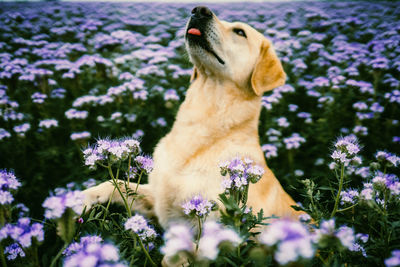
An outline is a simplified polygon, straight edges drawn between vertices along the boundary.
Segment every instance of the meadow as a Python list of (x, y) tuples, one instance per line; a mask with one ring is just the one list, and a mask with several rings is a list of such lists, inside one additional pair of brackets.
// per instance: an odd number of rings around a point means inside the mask
[[(400, 266), (400, 180), (400, 6), (389, 2), (306, 2), (209, 4), (210, 9), (222, 20), (247, 22), (272, 40), (287, 75), (286, 84), (264, 95), (259, 127), (260, 140), (268, 165), (286, 190), (298, 203), (297, 208), (309, 213), (299, 222), (265, 219), (262, 213), (253, 216), (246, 205), (245, 193), (249, 183), (258, 181), (251, 161), (235, 159), (221, 167), (221, 172), (231, 184), (221, 189), (220, 202), (225, 207), (218, 222), (206, 221), (208, 213), (218, 208), (211, 202), (198, 196), (184, 204), (182, 212), (198, 220), (202, 235), (186, 225), (177, 225), (165, 232), (153, 221), (131, 213), (128, 205), (97, 205), (89, 212), (82, 210), (81, 190), (107, 180), (117, 178), (145, 183), (152, 168), (151, 154), (159, 139), (168, 133), (180, 103), (184, 100), (192, 69), (184, 45), (185, 26), (194, 4), (126, 3), (41, 3), (0, 3), (0, 259), (2, 266), (129, 266), (159, 265), (165, 254), (172, 260), (183, 260), (193, 266)], [(269, 223), (265, 231), (258, 233), (253, 228)], [(126, 198), (140, 196), (130, 192), (118, 192)], [(239, 177), (245, 181), (240, 187), (235, 181)]]

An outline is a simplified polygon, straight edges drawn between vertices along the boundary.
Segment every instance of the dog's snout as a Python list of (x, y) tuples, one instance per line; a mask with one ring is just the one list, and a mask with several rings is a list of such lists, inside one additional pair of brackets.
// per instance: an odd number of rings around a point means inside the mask
[(212, 12), (210, 9), (204, 6), (198, 6), (193, 9), (191, 13), (192, 13), (192, 17), (201, 18), (211, 18), (213, 13)]

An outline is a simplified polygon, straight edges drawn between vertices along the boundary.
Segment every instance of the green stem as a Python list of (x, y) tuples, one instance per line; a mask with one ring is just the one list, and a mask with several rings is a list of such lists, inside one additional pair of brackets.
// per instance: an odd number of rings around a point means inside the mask
[(148, 252), (144, 246), (139, 236), (138, 238), (139, 242), (141, 247), (145, 254), (147, 259), (148, 259), (151, 264), (151, 265), (156, 266), (156, 265), (152, 259), (151, 258)]
[(30, 218), (30, 220), (36, 222), (41, 223), (50, 227), (56, 228), (54, 225), (54, 224), (46, 222), (46, 221), (36, 219), (32, 218)]
[(105, 210), (104, 213), (103, 220), (102, 218), (101, 228), (104, 229), (104, 224), (106, 216), (108, 212), (109, 207), (112, 201), (116, 188), (114, 187), (112, 194), (110, 197)]
[(124, 196), (120, 189), (117, 181), (113, 174), (111, 167), (112, 166), (108, 166), (108, 170), (111, 177), (114, 183), (115, 188), (117, 189), (123, 201), (129, 217), (131, 217), (131, 211), (125, 197)]
[(56, 266), (56, 263), (58, 259), (59, 259), (62, 254), (63, 251), (67, 248), (68, 244), (69, 243), (65, 243), (64, 245), (58, 253), (53, 259), (50, 265), (50, 267), (52, 267)]
[(136, 198), (136, 193), (137, 195), (138, 188), (140, 184), (141, 179), (144, 171), (142, 171), (139, 176), (136, 187), (134, 193), (130, 206), (130, 209), (132, 209), (133, 204)]
[(139, 176), (137, 184), (135, 190), (135, 194), (136, 194), (140, 183), (141, 179), (142, 176), (144, 171), (141, 171), (140, 175)]
[[(130, 266), (131, 267), (133, 267), (135, 256), (134, 252), (131, 257)], [(134, 250), (136, 250), (137, 244), (137, 238), (140, 238), (136, 235), (134, 239), (133, 237), (134, 245)]]
[(201, 234), (202, 233), (201, 220), (200, 216), (197, 216), (198, 220), (198, 226), (199, 226), (197, 238), (196, 243), (196, 248), (195, 252), (197, 253), (199, 245)]
[(336, 198), (333, 211), (332, 212), (330, 217), (332, 218), (336, 213), (337, 211), (340, 198), (340, 195), (342, 190), (344, 179), (344, 164), (341, 164), (341, 169), (340, 176), (339, 187)]
[(384, 195), (384, 211), (386, 215), (387, 213), (387, 205), (389, 194), (388, 190), (386, 189), (385, 188)]
[(128, 187), (129, 189), (130, 179), (130, 173), (131, 159), (131, 154), (129, 154), (128, 163), (128, 173), (127, 171), (128, 175), (128, 180), (127, 178), (128, 182)]
[(329, 263), (328, 265), (327, 260), (323, 259), (321, 255), (318, 255), (318, 257), (322, 262), (324, 266), (329, 266)]
[(7, 264), (4, 253), (4, 249), (1, 243), (0, 245), (0, 258), (2, 266), (3, 267), (7, 267)]
[(353, 208), (359, 204), (360, 203), (357, 203), (353, 205), (342, 209), (338, 209), (337, 212), (342, 212)]
[(288, 163), (290, 172), (293, 174), (294, 168), (293, 164), (294, 160), (294, 153), (293, 155), (294, 151), (291, 149), (289, 150), (288, 151)]
[(35, 266), (40, 267), (40, 264), (38, 256), (38, 246), (37, 241), (35, 241), (33, 246), (34, 246), (33, 252), (34, 256)]
[(244, 192), (243, 201), (242, 199), (243, 205), (244, 206), (245, 206), (247, 202), (248, 196), (249, 185), (250, 184), (246, 185)]

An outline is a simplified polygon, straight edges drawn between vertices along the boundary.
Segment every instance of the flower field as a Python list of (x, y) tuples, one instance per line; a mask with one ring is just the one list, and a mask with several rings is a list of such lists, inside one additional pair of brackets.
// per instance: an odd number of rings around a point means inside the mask
[[(299, 221), (265, 218), (262, 213), (253, 215), (245, 204), (248, 184), (257, 182), (263, 171), (249, 159), (234, 158), (231, 162), (219, 163), (224, 180), (219, 201), (204, 199), (200, 194), (182, 205), (182, 213), (197, 223), (195, 229), (180, 223), (164, 231), (153, 220), (131, 212), (130, 207), (138, 197), (137, 191), (118, 192), (125, 201), (125, 207), (112, 204), (96, 205), (91, 211), (83, 210), (81, 190), (104, 181), (121, 179), (144, 183), (152, 169), (151, 154), (159, 139), (169, 132), (180, 103), (184, 100), (192, 69), (184, 45), (185, 26), (194, 4), (117, 3), (0, 3), (0, 261), (3, 266), (125, 266), (160, 265), (162, 260), (172, 263), (185, 263), (194, 266), (281, 266), (400, 266), (400, 27), (400, 7), (397, 3), (348, 2), (311, 2), (210, 4), (210, 8), (221, 20), (246, 22), (271, 39), (288, 77), (285, 85), (263, 95), (259, 129), (260, 141), (269, 166), (285, 189), (299, 204), (295, 208), (308, 212)], [(220, 221), (206, 220), (210, 212), (220, 212)]]

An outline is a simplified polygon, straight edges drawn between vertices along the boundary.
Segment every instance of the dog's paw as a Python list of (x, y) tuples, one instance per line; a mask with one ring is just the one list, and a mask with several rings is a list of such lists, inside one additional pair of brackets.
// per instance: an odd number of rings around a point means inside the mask
[(107, 202), (111, 196), (113, 189), (114, 188), (112, 184), (108, 182), (106, 182), (87, 189), (83, 191), (84, 196), (85, 196), (83, 204), (84, 208), (86, 207), (86, 211), (89, 211), (93, 206), (97, 204), (101, 204)]

